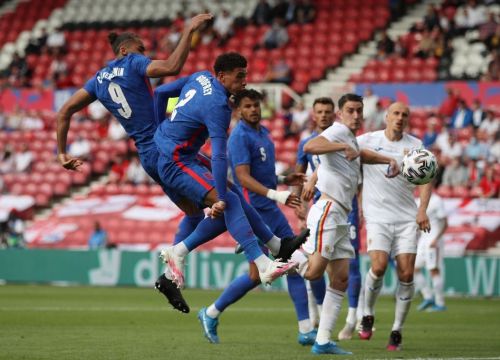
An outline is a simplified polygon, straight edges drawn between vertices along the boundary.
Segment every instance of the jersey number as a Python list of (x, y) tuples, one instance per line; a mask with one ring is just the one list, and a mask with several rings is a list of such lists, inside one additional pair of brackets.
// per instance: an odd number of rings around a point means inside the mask
[(196, 93), (196, 90), (192, 89), (188, 91), (185, 94), (184, 98), (178, 102), (173, 111), (171, 117), (171, 121), (173, 121), (177, 113), (177, 109), (185, 105), (193, 98)]
[(131, 118), (132, 112), (132, 111), (127, 101), (121, 88), (118, 84), (114, 83), (110, 83), (108, 87), (108, 90), (112, 100), (116, 103), (122, 106), (118, 109), (118, 113), (123, 117), (127, 119)]
[(264, 147), (260, 147), (259, 150), (260, 150), (261, 158), (262, 162), (265, 162), (267, 158), (266, 151), (265, 153), (265, 149)]
[(350, 238), (351, 240), (355, 240), (357, 236), (357, 231), (356, 226), (352, 225), (350, 225), (349, 230), (350, 234)]

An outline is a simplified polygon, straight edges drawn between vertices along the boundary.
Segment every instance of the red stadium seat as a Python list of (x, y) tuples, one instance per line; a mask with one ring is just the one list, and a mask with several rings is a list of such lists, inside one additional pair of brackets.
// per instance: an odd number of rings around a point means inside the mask
[(451, 187), (449, 186), (441, 185), (437, 190), (437, 194), (442, 197), (447, 198), (452, 197), (453, 195), (453, 191)]

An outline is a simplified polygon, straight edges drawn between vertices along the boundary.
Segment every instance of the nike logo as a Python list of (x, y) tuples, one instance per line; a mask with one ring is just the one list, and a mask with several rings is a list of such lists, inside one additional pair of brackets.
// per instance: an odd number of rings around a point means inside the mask
[(373, 150), (377, 152), (383, 150), (383, 148), (382, 147), (378, 147)]
[(399, 299), (402, 301), (407, 301), (411, 300), (411, 297), (400, 297)]

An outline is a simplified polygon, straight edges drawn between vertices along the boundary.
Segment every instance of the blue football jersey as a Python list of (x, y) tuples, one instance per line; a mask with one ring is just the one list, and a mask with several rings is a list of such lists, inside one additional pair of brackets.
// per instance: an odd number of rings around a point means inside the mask
[(242, 188), (236, 176), (235, 169), (238, 165), (249, 165), (250, 169), (250, 175), (266, 187), (272, 189), (276, 189), (277, 185), (277, 179), (275, 175), (275, 147), (269, 136), (269, 130), (262, 126), (257, 130), (248, 125), (241, 119), (232, 131), (228, 141), (228, 154), (235, 183), (237, 184), (253, 206), (258, 209), (265, 209), (275, 206), (275, 202), (268, 198)]
[(98, 99), (117, 119), (124, 128), (129, 136), (135, 141), (139, 153), (144, 149), (154, 145), (153, 137), (158, 124), (154, 117), (153, 94), (149, 79), (146, 75), (146, 69), (152, 60), (142, 54), (129, 54), (123, 58), (112, 60), (84, 85), (84, 89), (92, 96)]
[(298, 148), (297, 161), (298, 164), (306, 167), (307, 169), (308, 164), (311, 170), (311, 171), (315, 171), (316, 168), (319, 163), (319, 156), (310, 154), (304, 152), (304, 147), (305, 143), (311, 139), (315, 138), (319, 134), (315, 131), (313, 131), (311, 135), (308, 137), (300, 141)]
[(185, 82), (179, 97), (179, 100), (170, 117), (161, 123), (155, 134), (155, 140), (161, 154), (172, 161), (182, 166), (181, 162), (194, 161), (200, 149), (210, 136), (212, 144), (212, 170), (219, 199), (225, 199), (227, 176), (227, 162), (226, 157), (227, 135), (232, 113), (228, 100), (229, 94), (220, 82), (208, 71), (193, 73)]

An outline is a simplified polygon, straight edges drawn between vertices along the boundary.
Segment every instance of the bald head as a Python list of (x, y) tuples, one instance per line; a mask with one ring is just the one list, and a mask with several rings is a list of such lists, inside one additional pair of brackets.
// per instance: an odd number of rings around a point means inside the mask
[(402, 134), (408, 123), (410, 111), (408, 106), (401, 102), (394, 102), (388, 107), (386, 117), (386, 121), (387, 125), (386, 129), (388, 133), (393, 134), (397, 138), (401, 138)]
[(393, 109), (397, 109), (401, 111), (405, 111), (409, 116), (409, 107), (405, 104), (401, 102), (395, 102), (391, 104), (390, 105), (388, 108), (388, 112), (389, 112)]

